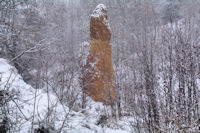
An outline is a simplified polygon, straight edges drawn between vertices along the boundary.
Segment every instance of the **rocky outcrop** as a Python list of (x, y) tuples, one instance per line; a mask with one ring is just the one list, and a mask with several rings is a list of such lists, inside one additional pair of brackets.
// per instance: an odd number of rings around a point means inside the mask
[(90, 51), (85, 67), (87, 71), (84, 78), (86, 82), (84, 89), (88, 95), (92, 97), (92, 99), (98, 102), (102, 102), (105, 104), (112, 104), (115, 100), (115, 82), (114, 71), (112, 63), (112, 50), (110, 41), (111, 39), (111, 34), (110, 27), (108, 21), (107, 11), (105, 5), (101, 4), (96, 7), (91, 16), (90, 27), (90, 37), (91, 35)]
[(90, 35), (92, 40), (99, 40), (106, 41), (110, 41), (111, 37), (111, 33), (109, 24), (108, 19), (106, 7), (102, 4), (101, 4), (97, 6), (93, 12), (92, 16), (91, 14), (90, 27)]

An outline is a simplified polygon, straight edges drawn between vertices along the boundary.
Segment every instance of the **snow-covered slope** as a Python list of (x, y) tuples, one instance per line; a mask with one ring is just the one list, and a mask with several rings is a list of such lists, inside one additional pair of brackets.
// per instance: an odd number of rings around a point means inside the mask
[[(13, 129), (12, 127), (13, 132), (28, 133), (31, 129), (31, 124), (33, 120), (33, 113), (34, 115), (34, 123), (42, 123), (45, 118), (46, 116), (47, 118), (48, 106), (48, 99), (49, 101), (49, 109), (52, 111), (57, 112), (55, 117), (63, 118), (59, 116), (64, 115), (64, 110), (62, 106), (58, 102), (57, 98), (53, 94), (49, 93), (49, 100), (47, 94), (47, 93), (42, 90), (37, 90), (33, 88), (29, 85), (25, 83), (20, 75), (18, 74), (16, 69), (10, 65), (9, 64), (7, 60), (0, 58), (0, 90), (8, 92), (9, 95), (14, 95), (14, 97), (12, 98), (8, 96), (7, 99), (9, 99), (9, 103), (8, 108), (9, 112), (7, 115), (10, 120), (10, 125), (13, 125)], [(59, 125), (56, 126), (59, 126), (61, 120), (57, 119), (58, 121), (54, 123)], [(66, 106), (65, 108), (65, 112), (67, 110)], [(39, 125), (37, 124), (36, 124), (35, 128)]]
[[(3, 96), (10, 102), (7, 102), (6, 114), (2, 115), (1, 114), (1, 118), (5, 117), (6, 115), (9, 120), (9, 123), (11, 132), (20, 133), (27, 133), (31, 131), (33, 125), (33, 129), (35, 129), (40, 125), (46, 126), (47, 120), (49, 124), (50, 124), (54, 131), (52, 132), (60, 131), (62, 126), (62, 132), (65, 133), (66, 131), (69, 133), (128, 133), (132, 132), (130, 125), (130, 123), (134, 122), (132, 118), (125, 117), (117, 121), (113, 119), (108, 120), (106, 125), (97, 124), (99, 119), (103, 112), (109, 111), (109, 107), (104, 106), (102, 103), (97, 103), (88, 98), (88, 105), (85, 111), (81, 110), (76, 112), (70, 109), (57, 99), (56, 95), (51, 91), (48, 95), (45, 90), (37, 90), (33, 88), (29, 85), (25, 83), (20, 75), (18, 74), (16, 69), (12, 66), (11, 66), (7, 60), (0, 58), (0, 92), (2, 93), (3, 91), (9, 93)], [(2, 109), (5, 105), (0, 107)], [(12, 95), (12, 98), (9, 96)]]

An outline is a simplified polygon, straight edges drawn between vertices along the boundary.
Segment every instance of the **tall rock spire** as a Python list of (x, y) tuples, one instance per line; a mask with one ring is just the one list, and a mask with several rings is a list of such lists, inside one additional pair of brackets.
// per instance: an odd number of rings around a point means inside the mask
[(114, 71), (112, 63), (112, 50), (110, 41), (111, 39), (111, 34), (110, 27), (108, 21), (107, 11), (105, 5), (101, 4), (96, 7), (91, 16), (90, 25), (90, 34), (91, 38), (90, 47), (90, 52), (85, 67), (88, 71), (85, 75), (85, 81), (86, 85), (85, 85), (84, 89), (88, 95), (92, 97), (92, 99), (98, 102), (102, 102), (105, 104), (112, 104), (115, 100), (115, 86), (116, 86), (115, 82)]

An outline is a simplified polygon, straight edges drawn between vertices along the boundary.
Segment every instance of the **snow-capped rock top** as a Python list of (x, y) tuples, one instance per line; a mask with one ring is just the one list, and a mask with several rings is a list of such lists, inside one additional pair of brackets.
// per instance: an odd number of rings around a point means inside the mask
[(91, 15), (91, 17), (96, 17), (97, 18), (106, 14), (106, 10), (107, 10), (105, 5), (104, 4), (101, 4), (97, 5), (95, 9)]
[(90, 27), (90, 33), (91, 31), (90, 37), (91, 35), (92, 40), (97, 39), (105, 41), (110, 41), (111, 37), (111, 31), (110, 26), (108, 20), (107, 10), (105, 5), (103, 4), (99, 4), (94, 10), (91, 16)]

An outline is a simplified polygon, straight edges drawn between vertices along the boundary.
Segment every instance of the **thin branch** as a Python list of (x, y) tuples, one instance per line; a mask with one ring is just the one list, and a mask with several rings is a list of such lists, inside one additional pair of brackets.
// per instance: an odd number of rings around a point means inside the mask
[[(25, 53), (38, 52), (36, 51), (32, 51), (36, 49), (41, 49), (43, 44), (40, 44), (40, 43), (34, 46), (35, 47), (29, 48), (29, 49), (22, 52), (18, 55), (12, 59), (11, 60), (10, 62), (12, 62), (24, 55)], [(44, 40), (39, 41), (41, 42)], [(38, 48), (38, 46), (39, 46), (39, 47)]]

